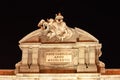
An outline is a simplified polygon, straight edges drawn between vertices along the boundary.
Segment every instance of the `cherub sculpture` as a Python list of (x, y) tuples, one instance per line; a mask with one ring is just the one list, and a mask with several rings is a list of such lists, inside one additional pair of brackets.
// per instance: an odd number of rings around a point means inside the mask
[(57, 16), (57, 13), (55, 19), (49, 18), (51, 19), (47, 19), (47, 21), (43, 20), (43, 19), (39, 22), (38, 27), (40, 27), (41, 30), (47, 31), (47, 37), (51, 38), (50, 39), (54, 37), (57, 37), (58, 39), (63, 41), (63, 39), (64, 39), (69, 36), (70, 36), (71, 33), (65, 22), (63, 20), (64, 17), (59, 13)]

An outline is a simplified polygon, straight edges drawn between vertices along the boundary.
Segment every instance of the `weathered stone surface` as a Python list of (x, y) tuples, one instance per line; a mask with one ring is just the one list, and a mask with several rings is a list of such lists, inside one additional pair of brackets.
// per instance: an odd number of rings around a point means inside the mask
[(71, 28), (67, 26), (65, 22), (63, 20), (64, 17), (59, 13), (60, 14), (56, 15), (55, 19), (53, 19), (51, 18), (46, 21), (42, 19), (38, 24), (38, 27), (40, 27), (40, 29), (34, 31), (29, 34), (19, 41), (20, 44), (19, 45), (22, 51), (22, 60), (17, 64), (16, 65), (16, 73), (25, 73), (25, 72), (29, 73), (33, 72), (36, 73), (40, 73), (44, 72), (44, 73), (48, 71), (49, 73), (56, 72), (55, 70), (57, 70), (58, 74), (60, 72), (68, 71), (73, 72), (79, 72), (77, 73), (83, 72), (87, 72), (104, 73), (105, 71), (105, 65), (99, 61), (99, 57), (101, 56), (101, 47), (102, 47), (98, 40), (93, 36), (87, 32), (81, 29), (74, 27), (76, 28)]

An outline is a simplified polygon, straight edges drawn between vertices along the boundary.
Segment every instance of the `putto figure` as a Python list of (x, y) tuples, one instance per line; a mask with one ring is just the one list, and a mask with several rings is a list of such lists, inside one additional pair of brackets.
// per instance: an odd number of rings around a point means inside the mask
[(56, 37), (60, 40), (62, 41), (66, 38), (68, 38), (72, 36), (72, 31), (68, 28), (66, 24), (63, 20), (64, 17), (60, 14), (62, 13), (58, 13), (58, 15), (57, 13), (55, 19), (49, 18), (51, 19), (47, 19), (47, 21), (46, 21), (42, 19), (38, 24), (38, 28), (39, 26), (41, 30), (45, 30), (47, 32), (47, 36), (51, 39), (51, 38)]

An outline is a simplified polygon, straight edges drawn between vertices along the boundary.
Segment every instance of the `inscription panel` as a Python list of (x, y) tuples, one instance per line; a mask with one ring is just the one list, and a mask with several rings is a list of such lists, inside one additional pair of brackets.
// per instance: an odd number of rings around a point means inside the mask
[(39, 55), (40, 59), (40, 64), (43, 65), (49, 65), (53, 64), (51, 65), (55, 64), (56, 66), (56, 64), (61, 65), (69, 64), (68, 65), (74, 64), (74, 58), (78, 57), (77, 54), (77, 50), (79, 49), (40, 49), (40, 57)]
[(60, 54), (61, 55), (56, 54), (58, 55), (54, 54), (54, 55), (49, 53), (49, 55), (46, 55), (46, 62), (72, 62), (72, 55), (66, 55)]

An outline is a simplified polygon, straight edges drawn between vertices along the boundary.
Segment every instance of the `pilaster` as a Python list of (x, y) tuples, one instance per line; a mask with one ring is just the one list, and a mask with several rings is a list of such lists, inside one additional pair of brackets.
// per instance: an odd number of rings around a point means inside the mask
[(26, 47), (23, 47), (22, 50), (22, 63), (23, 65), (27, 65), (28, 63), (28, 49), (30, 48)]
[(39, 72), (38, 57), (39, 49), (38, 47), (32, 47), (32, 65), (30, 66), (31, 72)]
[(29, 48), (27, 47), (23, 47), (21, 48), (22, 50), (22, 62), (20, 66), (20, 72), (28, 72), (29, 69), (28, 64), (28, 58)]

